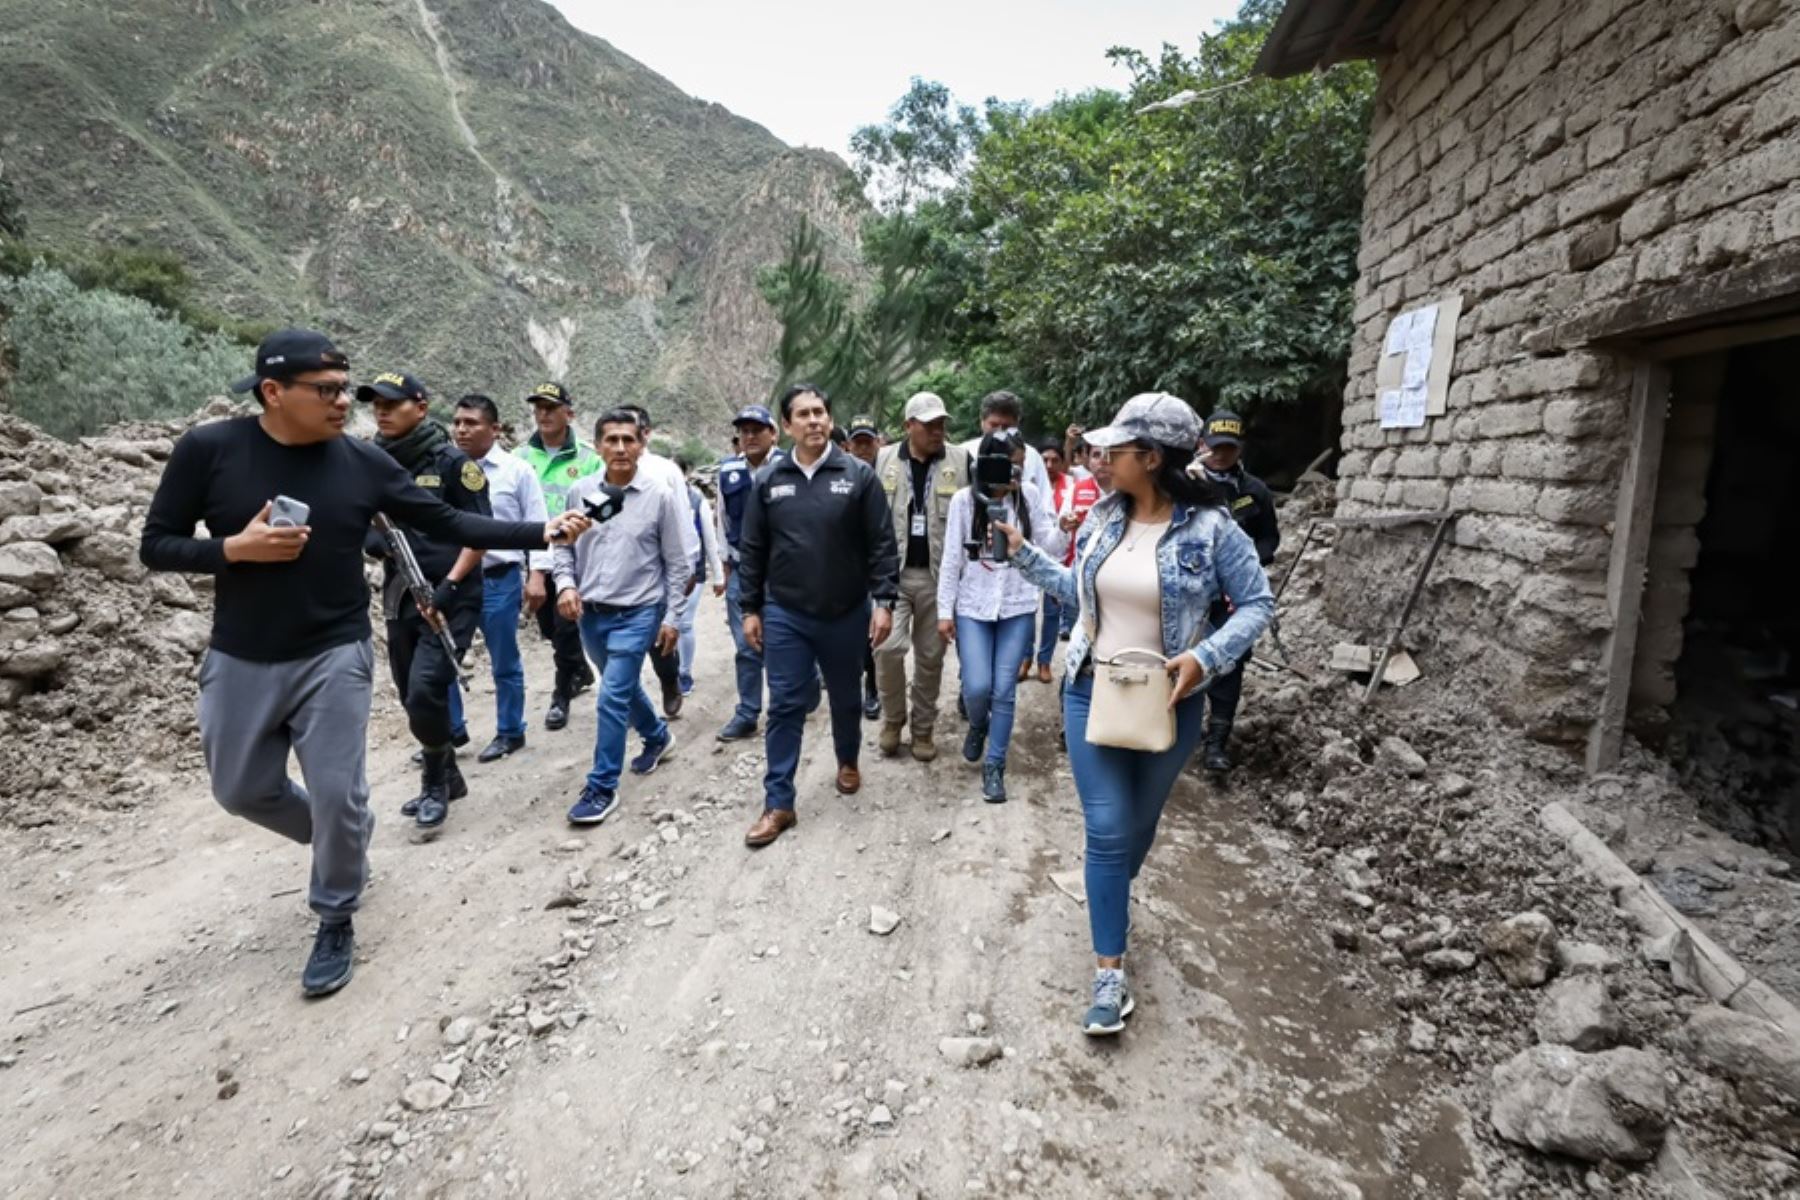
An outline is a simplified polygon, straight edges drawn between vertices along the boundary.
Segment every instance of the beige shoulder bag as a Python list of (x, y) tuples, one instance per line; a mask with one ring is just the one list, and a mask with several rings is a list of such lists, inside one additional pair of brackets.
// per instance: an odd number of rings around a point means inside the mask
[(1173, 684), (1160, 653), (1149, 649), (1128, 648), (1107, 659), (1094, 659), (1086, 739), (1091, 744), (1160, 754), (1174, 746), (1176, 738), (1176, 715), (1170, 706)]

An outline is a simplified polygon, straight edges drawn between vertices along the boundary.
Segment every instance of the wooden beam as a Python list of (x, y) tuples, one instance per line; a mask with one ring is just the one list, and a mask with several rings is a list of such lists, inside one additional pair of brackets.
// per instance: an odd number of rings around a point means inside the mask
[(1544, 354), (1590, 345), (1609, 343), (1635, 346), (1719, 326), (1800, 314), (1800, 249), (1765, 258), (1743, 267), (1727, 270), (1595, 308), (1574, 317), (1527, 333), (1521, 343), (1529, 353)]
[(1362, 27), (1372, 12), (1381, 4), (1390, 0), (1357, 0), (1348, 16), (1344, 18), (1318, 61), (1319, 67), (1328, 67), (1356, 56), (1354, 48), (1362, 42)]
[(1670, 398), (1670, 372), (1665, 365), (1645, 361), (1634, 367), (1627, 456), (1617, 500), (1612, 554), (1608, 569), (1607, 602), (1613, 625), (1601, 655), (1607, 674), (1599, 711), (1589, 734), (1586, 763), (1589, 772), (1604, 771), (1618, 762), (1628, 707), (1646, 576), (1665, 427)]
[(1662, 361), (1696, 356), (1748, 344), (1800, 336), (1800, 315), (1722, 327), (1674, 337), (1648, 344), (1644, 349), (1649, 357)]

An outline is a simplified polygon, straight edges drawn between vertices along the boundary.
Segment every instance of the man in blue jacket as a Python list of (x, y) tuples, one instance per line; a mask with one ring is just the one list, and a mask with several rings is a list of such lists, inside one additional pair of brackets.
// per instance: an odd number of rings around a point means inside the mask
[(745, 641), (765, 655), (771, 692), (766, 737), (765, 811), (745, 836), (750, 847), (767, 846), (796, 823), (794, 777), (800, 756), (804, 718), (817, 693), (821, 674), (829, 697), (839, 794), (854, 794), (860, 787), (861, 700), (860, 681), (864, 647), (879, 644), (889, 635), (898, 583), (897, 550), (886, 496), (871, 468), (832, 443), (830, 399), (817, 386), (802, 384), (790, 388), (780, 401), (784, 426), (794, 445), (792, 455), (757, 472), (744, 509), (737, 570)]
[(749, 405), (737, 413), (734, 422), (740, 452), (720, 462), (718, 476), (722, 525), (725, 538), (726, 607), (728, 624), (736, 646), (735, 661), (738, 701), (734, 714), (717, 735), (720, 742), (741, 740), (755, 735), (762, 711), (764, 664), (761, 649), (753, 646), (744, 638), (738, 563), (744, 515), (756, 473), (784, 456), (775, 446), (776, 430), (773, 414), (763, 405)]

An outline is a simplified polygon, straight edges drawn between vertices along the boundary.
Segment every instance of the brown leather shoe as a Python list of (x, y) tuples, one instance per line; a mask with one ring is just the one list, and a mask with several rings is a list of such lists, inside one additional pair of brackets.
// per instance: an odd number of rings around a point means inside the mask
[(797, 824), (797, 815), (789, 810), (766, 809), (745, 835), (746, 846), (757, 847), (765, 846), (776, 840), (783, 832)]
[(1032, 667), (1031, 661), (1028, 659), (1021, 663), (1018, 672), (1018, 681), (1026, 681), (1030, 678)]
[(1037, 671), (1037, 677), (1040, 682), (1046, 684), (1052, 683), (1054, 679), (1052, 667), (1047, 663), (1039, 665)]
[(922, 733), (915, 731), (911, 744), (911, 756), (918, 762), (929, 762), (936, 759), (938, 752), (933, 739), (933, 734), (929, 731)]
[(860, 773), (858, 767), (852, 764), (841, 764), (838, 770), (836, 780), (836, 789), (839, 794), (846, 795), (854, 795), (859, 791), (861, 783)]

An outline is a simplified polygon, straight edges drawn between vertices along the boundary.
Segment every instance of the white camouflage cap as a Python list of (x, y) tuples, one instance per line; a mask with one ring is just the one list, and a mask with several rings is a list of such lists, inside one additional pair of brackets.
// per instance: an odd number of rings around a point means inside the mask
[(1141, 393), (1126, 402), (1107, 426), (1086, 432), (1082, 439), (1093, 447), (1108, 448), (1140, 440), (1167, 447), (1193, 450), (1199, 440), (1202, 426), (1197, 414), (1187, 402), (1170, 393)]

